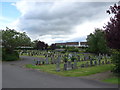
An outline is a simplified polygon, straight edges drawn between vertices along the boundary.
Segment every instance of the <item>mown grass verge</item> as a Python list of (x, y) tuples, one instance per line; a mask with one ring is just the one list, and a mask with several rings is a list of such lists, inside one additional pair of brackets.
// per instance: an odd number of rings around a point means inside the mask
[(84, 68), (80, 68), (72, 70), (66, 71), (63, 70), (63, 64), (60, 65), (61, 71), (57, 72), (56, 69), (56, 65), (55, 64), (43, 65), (37, 65), (27, 64), (26, 67), (28, 68), (37, 69), (38, 70), (39, 69), (41, 71), (50, 73), (59, 75), (69, 77), (74, 77), (85, 76), (94, 74), (104, 72), (111, 70), (112, 70), (113, 66), (112, 64), (108, 64), (104, 65), (96, 66)]
[(108, 78), (101, 81), (114, 84), (120, 84), (120, 78), (116, 77), (110, 77), (112, 78)]

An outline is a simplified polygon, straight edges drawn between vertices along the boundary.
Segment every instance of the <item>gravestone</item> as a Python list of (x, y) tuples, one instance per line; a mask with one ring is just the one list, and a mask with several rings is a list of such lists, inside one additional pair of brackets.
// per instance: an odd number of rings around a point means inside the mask
[(80, 56), (78, 54), (78, 62), (80, 62)]
[(56, 71), (60, 71), (60, 63), (56, 63)]
[(107, 56), (105, 56), (105, 64), (107, 64)]
[(43, 66), (45, 63), (45, 61), (43, 59), (42, 62)]
[(49, 64), (49, 60), (47, 55), (46, 58), (46, 64)]
[(73, 69), (77, 69), (77, 60), (74, 60)]
[(61, 57), (59, 55), (56, 61), (56, 71), (60, 71), (60, 67)]
[(54, 56), (52, 54), (51, 60), (51, 64), (54, 64)]
[(83, 61), (86, 61), (86, 56), (84, 56)]
[(36, 65), (40, 65), (41, 63), (41, 61), (39, 60), (37, 60)]
[(104, 61), (102, 61), (102, 65), (104, 65)]
[(67, 61), (67, 70), (71, 70), (72, 68), (72, 66), (71, 61)]
[(101, 63), (101, 59), (99, 57), (98, 59), (98, 65), (102, 64)]
[(36, 65), (37, 64), (37, 60), (34, 59), (33, 61), (33, 65)]
[(67, 68), (67, 63), (65, 63), (64, 65), (64, 69), (66, 72)]
[(88, 57), (89, 61), (91, 58), (89, 55)]
[(91, 57), (90, 62), (90, 66), (93, 66), (93, 61), (92, 63), (93, 59)]
[(97, 65), (97, 61), (94, 61), (94, 65)]
[(111, 62), (109, 61), (107, 61), (107, 64), (111, 64)]
[(81, 69), (82, 68), (86, 66), (83, 64), (80, 65)]
[(85, 67), (88, 67), (89, 65), (88, 61), (87, 63), (86, 61)]

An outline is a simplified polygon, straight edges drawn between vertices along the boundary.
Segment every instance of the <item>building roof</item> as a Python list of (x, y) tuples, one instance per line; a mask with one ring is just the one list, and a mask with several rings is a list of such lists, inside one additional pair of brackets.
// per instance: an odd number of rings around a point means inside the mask
[(54, 43), (57, 45), (79, 45), (79, 42), (67, 42), (65, 43)]
[(80, 42), (80, 45), (88, 45), (88, 43), (86, 42)]

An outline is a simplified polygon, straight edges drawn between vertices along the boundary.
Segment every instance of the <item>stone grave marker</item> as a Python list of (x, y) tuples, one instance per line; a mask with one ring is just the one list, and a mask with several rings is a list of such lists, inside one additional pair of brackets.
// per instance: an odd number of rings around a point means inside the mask
[(107, 53), (105, 57), (104, 55), (105, 63), (106, 65), (107, 63)]
[(37, 64), (37, 60), (35, 58), (33, 61), (33, 65), (36, 65)]
[(102, 64), (101, 63), (101, 58), (98, 58), (98, 65)]
[(95, 67), (97, 65), (97, 61), (95, 59), (94, 63)]
[(107, 61), (107, 64), (111, 64), (111, 62), (109, 61)]
[(77, 69), (77, 60), (74, 60), (74, 63), (72, 69)]
[(51, 59), (51, 64), (54, 64), (54, 56), (52, 54)]
[(80, 62), (80, 56), (78, 54), (78, 62)]
[(37, 60), (36, 63), (36, 65), (40, 65), (41, 64), (41, 60)]
[(86, 61), (85, 67), (88, 67), (89, 65), (88, 61), (87, 63)]
[(59, 55), (56, 61), (56, 71), (60, 71), (60, 67), (61, 57)]
[(46, 58), (46, 64), (49, 64), (49, 60), (47, 55)]
[(72, 66), (71, 61), (67, 61), (67, 70), (71, 70), (72, 68)]
[(82, 68), (86, 66), (83, 64), (80, 65), (81, 69)]
[(90, 66), (93, 66), (93, 59), (91, 57), (90, 62)]
[(102, 61), (102, 65), (104, 65), (104, 61)]
[(65, 63), (64, 65), (64, 69), (66, 72), (67, 68), (67, 63)]

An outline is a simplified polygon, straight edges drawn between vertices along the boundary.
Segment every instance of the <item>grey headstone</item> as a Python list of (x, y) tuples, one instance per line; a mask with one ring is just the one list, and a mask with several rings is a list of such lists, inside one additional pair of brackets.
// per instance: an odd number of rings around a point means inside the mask
[(93, 61), (91, 57), (90, 62), (90, 66), (93, 66), (93, 62), (91, 61)]
[(80, 66), (81, 68), (85, 67), (84, 64), (81, 64)]
[(111, 64), (111, 62), (109, 61), (107, 61), (107, 64)]
[(59, 55), (56, 61), (56, 71), (60, 71), (60, 67), (61, 57)]
[(49, 60), (47, 55), (46, 60), (46, 64), (49, 64)]
[(71, 61), (68, 61), (67, 64), (67, 70), (71, 70), (72, 68)]
[(102, 61), (102, 65), (104, 65), (104, 61)]
[(60, 63), (56, 63), (56, 71), (60, 71)]
[(101, 63), (101, 59), (99, 57), (98, 59), (98, 65), (102, 64)]
[(97, 61), (94, 61), (94, 65), (97, 65)]
[(85, 67), (88, 67), (89, 65), (88, 61), (87, 63), (86, 61)]
[(80, 62), (80, 56), (78, 56), (78, 62)]
[(77, 69), (77, 60), (74, 60), (73, 69)]
[(66, 72), (67, 68), (67, 63), (65, 63), (64, 65), (64, 69)]

